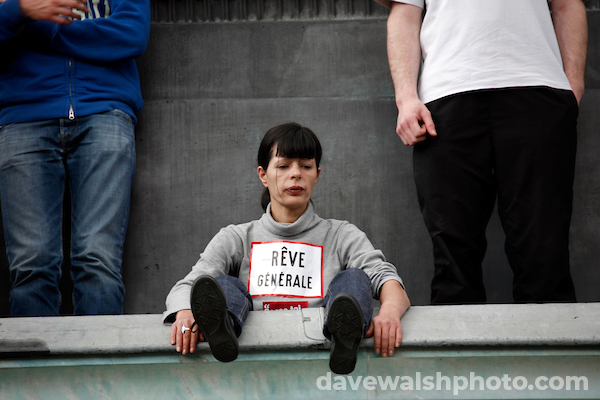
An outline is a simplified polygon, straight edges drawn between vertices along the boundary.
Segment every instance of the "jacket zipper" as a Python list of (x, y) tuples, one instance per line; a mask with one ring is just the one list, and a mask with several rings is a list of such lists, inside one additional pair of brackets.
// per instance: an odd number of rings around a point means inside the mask
[(68, 64), (69, 92), (70, 107), (69, 108), (69, 114), (68, 116), (69, 120), (74, 120), (75, 116), (73, 107), (72, 102), (72, 84), (71, 73), (72, 61), (70, 57), (68, 63)]

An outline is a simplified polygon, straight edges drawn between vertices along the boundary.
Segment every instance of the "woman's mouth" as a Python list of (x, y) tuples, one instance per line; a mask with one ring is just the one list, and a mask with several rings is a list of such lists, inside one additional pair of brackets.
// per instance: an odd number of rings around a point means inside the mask
[(286, 189), (287, 192), (293, 195), (297, 195), (303, 192), (304, 190), (302, 187), (298, 186), (293, 186)]

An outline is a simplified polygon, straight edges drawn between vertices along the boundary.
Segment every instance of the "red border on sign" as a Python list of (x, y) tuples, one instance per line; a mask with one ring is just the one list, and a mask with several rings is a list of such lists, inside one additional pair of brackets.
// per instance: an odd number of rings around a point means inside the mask
[(252, 268), (252, 257), (253, 249), (255, 244), (283, 243), (287, 243), (300, 244), (321, 248), (321, 286), (320, 290), (321, 294), (320, 296), (304, 296), (282, 295), (273, 294), (255, 295), (250, 294), (253, 297), (281, 297), (285, 298), (289, 297), (302, 298), (323, 298), (323, 263), (324, 251), (323, 246), (309, 243), (301, 242), (290, 241), (280, 240), (275, 241), (255, 242), (251, 242), (251, 248), (249, 262), (249, 270), (247, 286), (249, 293), (250, 291), (250, 284)]

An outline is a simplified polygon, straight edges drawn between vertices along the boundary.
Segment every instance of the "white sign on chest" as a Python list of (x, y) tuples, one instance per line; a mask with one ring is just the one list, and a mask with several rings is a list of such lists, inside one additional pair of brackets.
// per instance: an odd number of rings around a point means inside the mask
[(282, 241), (274, 241), (270, 242), (255, 242), (251, 243), (250, 265), (248, 289), (252, 296), (271, 296), (317, 298), (323, 295), (322, 283), (323, 269), (323, 247), (305, 243)]

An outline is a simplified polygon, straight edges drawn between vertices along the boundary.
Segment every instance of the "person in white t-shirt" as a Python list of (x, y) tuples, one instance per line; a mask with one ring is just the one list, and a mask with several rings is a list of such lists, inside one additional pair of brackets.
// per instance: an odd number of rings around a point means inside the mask
[(514, 273), (513, 295), (516, 302), (576, 301), (569, 265), (568, 237), (572, 208), (578, 105), (584, 91), (584, 77), (587, 49), (587, 22), (583, 0), (377, 0), (391, 9), (388, 21), (388, 55), (398, 112), (396, 132), (405, 145), (414, 146), (413, 166), (420, 207), (433, 242), (435, 270), (431, 296), (432, 304), (482, 303), (486, 301), (481, 265), (486, 249), (485, 231), (497, 197), (499, 214), (506, 234), (505, 250)]

